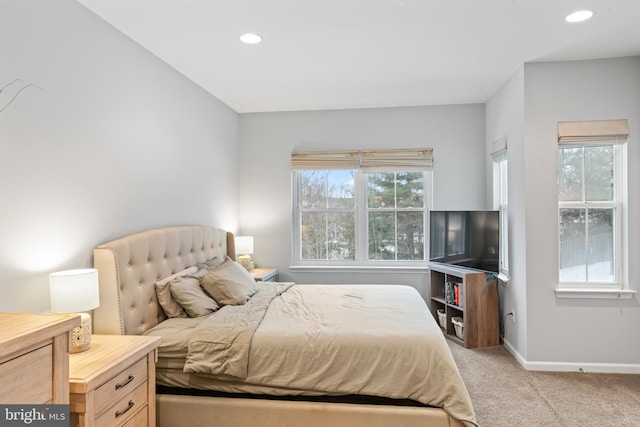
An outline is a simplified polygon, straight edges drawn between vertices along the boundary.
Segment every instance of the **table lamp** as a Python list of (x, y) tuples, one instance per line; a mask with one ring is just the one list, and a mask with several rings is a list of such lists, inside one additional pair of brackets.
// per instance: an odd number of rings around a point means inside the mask
[(244, 269), (250, 270), (253, 268), (253, 264), (251, 261), (251, 256), (250, 256), (253, 252), (253, 236), (239, 236), (235, 238), (236, 254), (240, 254), (237, 258), (239, 264), (246, 268)]
[(79, 353), (89, 349), (91, 342), (91, 315), (83, 312), (95, 309), (99, 306), (98, 270), (94, 269), (76, 269), (51, 273), (49, 277), (50, 283), (50, 293), (51, 311), (55, 313), (78, 313), (81, 317), (81, 326), (74, 328), (71, 353)]

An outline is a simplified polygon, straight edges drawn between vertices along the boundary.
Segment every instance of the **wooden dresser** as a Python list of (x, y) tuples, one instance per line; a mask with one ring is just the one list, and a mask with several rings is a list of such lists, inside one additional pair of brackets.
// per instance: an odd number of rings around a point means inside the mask
[(71, 345), (73, 327), (80, 326), (80, 317), (76, 315), (40, 315), (21, 313), (0, 313), (0, 379), (0, 401), (4, 404), (69, 404), (69, 360), (68, 356)]
[(157, 349), (161, 341), (160, 337), (144, 336), (92, 335), (91, 348), (87, 351), (70, 355), (70, 426), (140, 427), (156, 425), (155, 392), (155, 364), (157, 360)]

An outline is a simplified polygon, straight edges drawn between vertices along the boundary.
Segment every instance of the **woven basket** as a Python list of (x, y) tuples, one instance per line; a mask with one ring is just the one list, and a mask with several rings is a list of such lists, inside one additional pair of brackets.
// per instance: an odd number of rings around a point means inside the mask
[(446, 315), (444, 310), (440, 309), (437, 310), (438, 319), (440, 326), (442, 329), (446, 329)]
[(460, 317), (452, 317), (451, 320), (455, 328), (455, 333), (458, 338), (463, 339), (464, 339), (464, 326), (463, 319)]

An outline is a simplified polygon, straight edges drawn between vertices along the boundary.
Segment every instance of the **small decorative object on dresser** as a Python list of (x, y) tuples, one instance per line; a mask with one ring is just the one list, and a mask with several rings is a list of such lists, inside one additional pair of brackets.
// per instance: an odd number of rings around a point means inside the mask
[(157, 358), (157, 348), (162, 340), (158, 337), (144, 336), (93, 335), (93, 345), (89, 351), (69, 355), (70, 426), (106, 426), (110, 427), (131, 426), (156, 426), (155, 389), (155, 365)]
[(250, 271), (250, 273), (256, 282), (273, 282), (277, 281), (278, 270), (273, 268), (255, 268)]

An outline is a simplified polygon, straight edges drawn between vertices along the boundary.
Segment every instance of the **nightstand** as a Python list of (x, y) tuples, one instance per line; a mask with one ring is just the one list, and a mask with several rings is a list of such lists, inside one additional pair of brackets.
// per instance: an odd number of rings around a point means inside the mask
[(255, 268), (249, 271), (252, 276), (256, 281), (269, 282), (273, 282), (277, 281), (278, 270), (273, 268)]
[(109, 335), (93, 335), (90, 349), (84, 352), (71, 354), (69, 358), (70, 396), (70, 426), (94, 426), (98, 427), (135, 426), (156, 426), (155, 389), (155, 364), (157, 360), (157, 349), (161, 341), (160, 337)]

